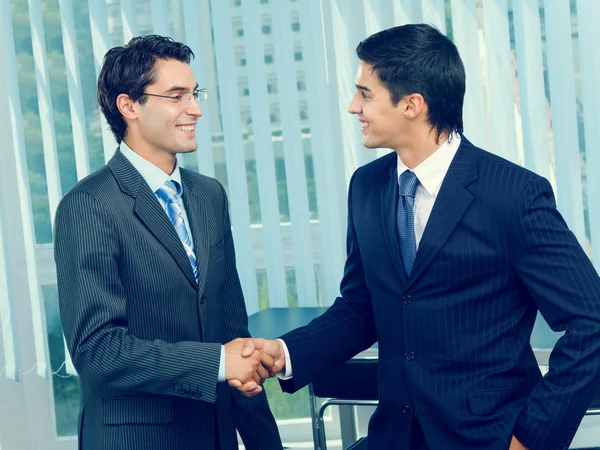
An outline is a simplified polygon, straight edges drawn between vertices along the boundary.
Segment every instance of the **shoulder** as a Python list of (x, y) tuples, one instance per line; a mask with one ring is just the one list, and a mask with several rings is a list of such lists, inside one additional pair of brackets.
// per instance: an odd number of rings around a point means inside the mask
[(60, 202), (59, 207), (68, 203), (73, 204), (78, 199), (87, 198), (96, 202), (101, 203), (109, 202), (108, 203), (114, 202), (115, 192), (121, 191), (115, 179), (108, 166), (104, 167), (80, 180), (64, 195)]
[(198, 189), (199, 191), (203, 192), (212, 198), (219, 197), (223, 197), (225, 194), (224, 188), (220, 182), (214, 178), (186, 169), (180, 168), (182, 181), (191, 185), (194, 190)]
[(543, 177), (528, 169), (506, 159), (500, 156), (475, 146), (463, 137), (459, 152), (471, 152), (477, 168), (477, 183), (481, 187), (495, 191), (499, 194), (505, 194), (520, 195), (527, 186), (532, 185), (539, 185), (550, 186), (549, 182)]

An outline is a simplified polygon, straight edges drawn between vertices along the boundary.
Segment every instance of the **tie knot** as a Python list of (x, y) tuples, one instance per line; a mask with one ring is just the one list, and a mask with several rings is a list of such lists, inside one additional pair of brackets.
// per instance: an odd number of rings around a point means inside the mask
[(176, 181), (172, 180), (167, 180), (157, 191), (158, 196), (164, 201), (168, 203), (175, 201), (180, 194), (180, 186)]
[(407, 196), (413, 198), (415, 197), (416, 189), (419, 182), (414, 172), (407, 170), (400, 175), (399, 186), (399, 194), (402, 196)]

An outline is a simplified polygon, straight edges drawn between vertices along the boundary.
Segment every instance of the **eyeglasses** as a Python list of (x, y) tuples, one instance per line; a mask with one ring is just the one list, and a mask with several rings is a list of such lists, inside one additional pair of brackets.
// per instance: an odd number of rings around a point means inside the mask
[(196, 99), (197, 102), (203, 102), (207, 100), (208, 96), (208, 91), (204, 87), (203, 89), (199, 89), (192, 92), (187, 92), (174, 96), (170, 96), (162, 95), (147, 93), (143, 93), (143, 95), (171, 99), (176, 103), (188, 105), (190, 102), (191, 104), (192, 97)]

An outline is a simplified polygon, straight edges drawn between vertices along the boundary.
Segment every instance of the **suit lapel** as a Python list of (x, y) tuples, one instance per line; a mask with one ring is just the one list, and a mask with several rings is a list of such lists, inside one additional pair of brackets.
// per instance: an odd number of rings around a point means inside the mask
[(407, 281), (406, 273), (401, 259), (397, 225), (398, 184), (397, 179), (394, 175), (397, 173), (396, 166), (393, 166), (389, 171), (390, 180), (384, 184), (380, 194), (381, 214), (381, 218), (384, 236), (391, 259), (396, 270), (404, 285)]
[(195, 183), (185, 170), (181, 170), (182, 183), (184, 187), (183, 196), (183, 200), (191, 230), (196, 254), (198, 275), (198, 289), (199, 295), (203, 292), (208, 268), (210, 247), (208, 227), (209, 205), (207, 195), (201, 184)]
[(114, 156), (109, 162), (109, 166), (120, 187), (122, 192), (134, 198), (134, 212), (140, 220), (162, 245), (175, 261), (186, 276), (195, 289), (197, 286), (190, 263), (184, 248), (174, 228), (155, 195), (140, 174), (118, 149)]
[(430, 264), (451, 235), (474, 199), (473, 195), (465, 188), (477, 179), (477, 149), (461, 135), (461, 144), (442, 183), (419, 245), (407, 289), (414, 283)]

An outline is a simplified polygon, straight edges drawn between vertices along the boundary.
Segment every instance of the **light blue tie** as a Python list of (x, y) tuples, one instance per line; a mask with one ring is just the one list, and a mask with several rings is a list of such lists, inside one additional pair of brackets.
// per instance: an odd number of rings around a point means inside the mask
[(157, 191), (158, 196), (166, 203), (166, 212), (178, 235), (183, 245), (192, 268), (195, 279), (198, 281), (197, 262), (191, 236), (183, 217), (183, 213), (180, 205), (181, 191), (181, 187), (175, 180), (167, 180)]
[(400, 175), (399, 186), (399, 196), (397, 216), (397, 223), (401, 256), (407, 276), (410, 276), (415, 258), (416, 254), (416, 239), (414, 229), (414, 199), (417, 187), (419, 183), (418, 179), (413, 172), (406, 170)]

